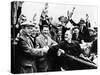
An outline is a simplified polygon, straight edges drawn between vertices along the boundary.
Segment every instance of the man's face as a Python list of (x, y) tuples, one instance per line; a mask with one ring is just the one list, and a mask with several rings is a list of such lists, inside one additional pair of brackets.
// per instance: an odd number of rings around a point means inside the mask
[(65, 22), (65, 18), (63, 16), (60, 21), (63, 22)]
[(66, 31), (65, 34), (65, 40), (69, 40), (73, 38), (72, 37), (71, 31)]
[(44, 35), (48, 35), (49, 31), (49, 28), (48, 27), (44, 27), (42, 31), (42, 32)]
[(32, 26), (29, 26), (25, 27), (25, 32), (26, 30), (27, 34), (31, 35), (32, 31), (33, 31), (33, 27)]
[(33, 27), (31, 34), (34, 38), (36, 35), (36, 29), (37, 28)]

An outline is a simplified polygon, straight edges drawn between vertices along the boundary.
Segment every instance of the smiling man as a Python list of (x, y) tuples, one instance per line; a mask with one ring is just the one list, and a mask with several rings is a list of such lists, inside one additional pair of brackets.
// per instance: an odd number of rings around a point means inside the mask
[(73, 59), (67, 58), (66, 59), (66, 55), (65, 57), (66, 53), (70, 55), (72, 55), (76, 57), (80, 57), (79, 56), (81, 52), (81, 49), (79, 44), (75, 41), (72, 40), (72, 31), (71, 30), (67, 30), (65, 33), (64, 37), (64, 41), (63, 41), (57, 45), (50, 48), (47, 55), (48, 59), (48, 65), (49, 63), (48, 71), (60, 71), (62, 66), (65, 70), (77, 69), (79, 67), (75, 66), (72, 65), (75, 65), (76, 63), (71, 60)]
[[(41, 49), (41, 50), (42, 54), (41, 58), (39, 60), (38, 71), (41, 72), (46, 72), (48, 70), (48, 66), (47, 62), (46, 55), (48, 51), (51, 46), (57, 45), (57, 43), (53, 40), (51, 39), (50, 34), (49, 27), (46, 25), (44, 25), (41, 30), (41, 34), (36, 38), (37, 43), (39, 46), (38, 50), (39, 49)], [(44, 48), (42, 49), (40, 48)]]

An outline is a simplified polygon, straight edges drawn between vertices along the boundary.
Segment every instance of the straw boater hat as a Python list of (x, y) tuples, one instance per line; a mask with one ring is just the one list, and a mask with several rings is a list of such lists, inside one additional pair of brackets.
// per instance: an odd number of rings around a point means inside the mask
[(33, 18), (32, 20), (31, 20), (26, 17), (26, 21), (22, 22), (21, 25), (22, 26), (34, 26), (32, 27), (36, 26), (38, 21), (36, 19), (37, 13), (34, 13)]
[(37, 24), (34, 22), (30, 21), (26, 21), (22, 23), (21, 26), (31, 26), (33, 27)]

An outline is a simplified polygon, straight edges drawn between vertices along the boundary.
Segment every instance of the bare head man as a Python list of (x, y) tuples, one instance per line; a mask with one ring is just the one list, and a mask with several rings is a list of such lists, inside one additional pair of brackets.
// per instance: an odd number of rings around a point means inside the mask
[(67, 30), (65, 33), (64, 38), (66, 41), (71, 41), (72, 39), (72, 31), (71, 30)]
[(42, 34), (45, 36), (47, 36), (49, 33), (49, 26), (45, 25), (44, 25), (41, 30)]

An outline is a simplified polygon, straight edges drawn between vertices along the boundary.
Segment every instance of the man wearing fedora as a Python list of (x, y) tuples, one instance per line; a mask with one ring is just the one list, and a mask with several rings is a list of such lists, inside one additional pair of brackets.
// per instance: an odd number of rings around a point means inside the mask
[[(72, 18), (73, 12), (68, 14), (68, 19), (73, 26), (78, 26), (79, 28), (79, 33), (80, 39), (86, 42), (88, 42), (88, 40), (87, 40), (89, 37), (89, 32), (88, 28), (91, 26), (88, 18), (89, 18), (88, 14), (86, 14), (86, 23), (85, 21), (82, 17), (78, 23), (75, 23)], [(73, 10), (75, 9), (74, 7)]]
[(73, 25), (74, 26), (78, 26), (79, 27), (79, 31), (80, 39), (86, 42), (88, 42), (88, 40), (87, 40), (89, 36), (87, 35), (89, 35), (89, 31), (87, 27), (86, 28), (86, 23), (82, 17), (79, 22), (80, 23), (75, 23), (71, 18), (70, 21)]

